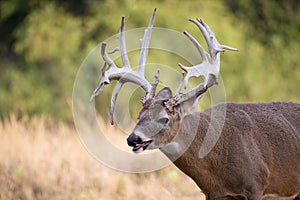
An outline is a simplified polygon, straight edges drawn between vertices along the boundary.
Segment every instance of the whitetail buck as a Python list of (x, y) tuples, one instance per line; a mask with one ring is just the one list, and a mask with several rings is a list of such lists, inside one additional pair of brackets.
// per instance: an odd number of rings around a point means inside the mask
[[(111, 80), (119, 80), (112, 95), (110, 111), (111, 123), (113, 124), (114, 105), (119, 91), (124, 83), (131, 82), (141, 86), (146, 92), (146, 96), (142, 99), (143, 107), (139, 114), (137, 125), (127, 140), (128, 145), (132, 147), (136, 153), (151, 149), (159, 149), (168, 156), (179, 169), (192, 178), (206, 195), (206, 199), (240, 199), (259, 200), (269, 194), (287, 197), (299, 198), (300, 188), (300, 104), (280, 102), (266, 103), (247, 103), (243, 104), (231, 103), (223, 103), (202, 112), (194, 112), (194, 106), (207, 89), (217, 83), (220, 64), (220, 55), (225, 49), (232, 50), (238, 50), (219, 43), (210, 29), (201, 19), (191, 20), (201, 31), (206, 41), (209, 52), (205, 52), (197, 41), (189, 33), (183, 32), (196, 47), (202, 57), (202, 63), (191, 67), (178, 66), (187, 73), (180, 83), (174, 96), (168, 87), (163, 88), (155, 95), (159, 77), (159, 71), (155, 76), (153, 85), (144, 78), (144, 72), (149, 42), (155, 14), (155, 9), (142, 41), (141, 54), (137, 70), (133, 71), (130, 66), (126, 52), (124, 30), (124, 16), (122, 20), (119, 35), (120, 45), (116, 50), (120, 51), (121, 56), (124, 67), (120, 69), (106, 53), (106, 44), (102, 43), (101, 54), (105, 62), (102, 72), (102, 78), (91, 99), (98, 95)], [(214, 130), (220, 131), (219, 138), (215, 145), (207, 155), (201, 156), (200, 150), (203, 146), (206, 134), (214, 134)], [(184, 94), (180, 93), (182, 83), (187, 84), (189, 78), (203, 76), (205, 80), (192, 90)], [(186, 138), (193, 134), (194, 139), (190, 144), (186, 144)], [(212, 131), (207, 133), (210, 126)]]

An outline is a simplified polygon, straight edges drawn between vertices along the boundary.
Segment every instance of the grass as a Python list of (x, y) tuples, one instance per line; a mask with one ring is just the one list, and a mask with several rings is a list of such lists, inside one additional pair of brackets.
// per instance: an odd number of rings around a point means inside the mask
[(35, 117), (29, 120), (26, 117), (19, 120), (13, 115), (8, 119), (6, 119), (0, 123), (0, 199), (101, 199), (105, 200), (110, 199), (118, 200), (135, 199), (153, 200), (160, 199), (177, 199), (184, 200), (205, 198), (197, 187), (194, 182), (172, 165), (164, 169), (155, 172), (144, 174), (127, 174), (112, 170), (102, 165), (92, 158), (80, 142), (77, 134), (74, 128), (60, 122), (55, 121), (45, 117)]

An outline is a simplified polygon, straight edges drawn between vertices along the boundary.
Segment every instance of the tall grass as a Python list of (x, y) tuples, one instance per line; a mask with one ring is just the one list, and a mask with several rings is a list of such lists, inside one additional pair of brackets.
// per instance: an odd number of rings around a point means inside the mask
[(19, 120), (13, 115), (0, 123), (0, 199), (106, 199), (143, 199), (147, 200), (164, 199), (195, 199), (204, 198), (197, 186), (186, 176), (173, 166), (168, 167), (162, 170), (156, 172), (145, 174), (129, 174), (118, 172), (101, 165), (91, 157), (83, 147), (78, 138), (76, 131), (71, 127), (65, 124), (43, 117), (38, 117), (30, 119), (24, 118)]

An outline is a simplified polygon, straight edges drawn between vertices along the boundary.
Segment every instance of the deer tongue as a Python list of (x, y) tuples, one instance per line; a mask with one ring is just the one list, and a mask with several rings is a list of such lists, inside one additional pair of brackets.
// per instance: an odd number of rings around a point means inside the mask
[(142, 142), (138, 144), (135, 144), (134, 148), (133, 146), (133, 152), (135, 153), (139, 153), (145, 150), (146, 150), (146, 149), (148, 146), (152, 141), (153, 140)]

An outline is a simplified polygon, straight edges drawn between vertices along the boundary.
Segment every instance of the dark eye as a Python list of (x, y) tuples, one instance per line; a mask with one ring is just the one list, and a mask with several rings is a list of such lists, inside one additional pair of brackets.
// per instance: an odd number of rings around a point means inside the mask
[(170, 118), (164, 117), (160, 118), (158, 121), (159, 123), (164, 124), (168, 123), (169, 119)]

